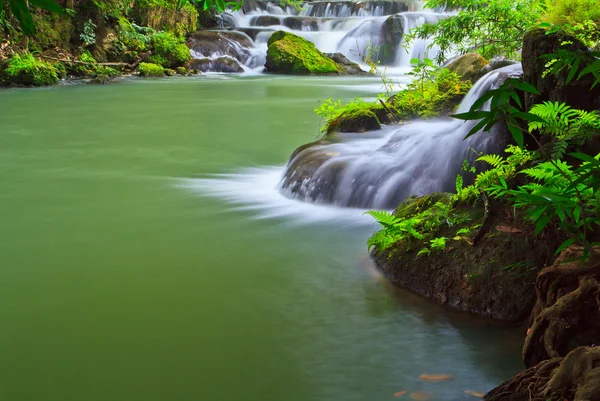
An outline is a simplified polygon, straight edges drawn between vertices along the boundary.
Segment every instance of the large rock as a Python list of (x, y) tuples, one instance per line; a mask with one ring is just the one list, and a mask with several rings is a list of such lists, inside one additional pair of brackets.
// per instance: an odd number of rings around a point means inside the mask
[[(535, 104), (548, 101), (564, 102), (575, 108), (591, 111), (600, 108), (600, 84), (590, 91), (594, 79), (592, 75), (588, 75), (582, 79), (567, 84), (566, 79), (570, 69), (566, 69), (559, 75), (544, 75), (548, 60), (539, 58), (543, 55), (555, 53), (558, 49), (587, 51), (586, 47), (574, 37), (559, 33), (547, 35), (545, 30), (537, 29), (529, 32), (525, 35), (522, 52), (523, 80), (532, 85), (539, 91), (541, 95), (525, 94), (525, 102), (527, 109)], [(572, 42), (566, 45), (565, 42)]]
[[(420, 240), (401, 241), (384, 250), (374, 250), (372, 255), (380, 271), (394, 284), (420, 294), (437, 302), (459, 310), (466, 311), (511, 323), (523, 323), (529, 316), (535, 301), (535, 274), (537, 267), (549, 264), (560, 241), (550, 236), (546, 238), (537, 238), (532, 235), (530, 227), (519, 227), (514, 223), (506, 221), (506, 213), (502, 207), (491, 202), (489, 216), (486, 225), (485, 237), (480, 237), (478, 225), (484, 221), (484, 207), (452, 206), (449, 194), (438, 193), (419, 198), (413, 196), (404, 201), (394, 213), (398, 216), (406, 219), (426, 211), (439, 201), (451, 207), (449, 214), (455, 222), (453, 226), (444, 224), (431, 236), (449, 238), (444, 250), (431, 251), (430, 255), (418, 255), (421, 249), (429, 247), (430, 236)], [(458, 229), (464, 229), (470, 233), (458, 234)], [(476, 245), (472, 245), (477, 237), (481, 238)]]
[(268, 72), (284, 74), (304, 75), (313, 74), (338, 74), (340, 71), (336, 63), (316, 48), (314, 44), (301, 37), (282, 31), (276, 31), (270, 38), (268, 42), (268, 47), (265, 67)]
[(190, 62), (189, 68), (192, 70), (198, 70), (202, 72), (212, 72), (235, 73), (240, 73), (244, 71), (243, 67), (239, 63), (237, 60), (230, 57), (218, 57), (220, 58), (213, 59), (207, 58), (195, 59)]
[(354, 132), (359, 133), (381, 129), (381, 125), (379, 119), (374, 111), (365, 108), (349, 112), (348, 111), (333, 119), (328, 122), (327, 130), (327, 134), (331, 134), (335, 132)]
[(303, 31), (306, 30), (311, 31), (315, 31), (319, 30), (319, 21), (317, 18), (311, 17), (295, 16), (287, 17), (283, 20), (282, 24), (290, 29)]
[(462, 80), (470, 80), (474, 83), (483, 76), (482, 69), (490, 63), (478, 53), (468, 53), (455, 60), (447, 66), (449, 70), (458, 74)]
[(350, 75), (368, 75), (368, 73), (362, 70), (358, 64), (351, 61), (342, 53), (325, 53), (325, 55), (334, 61), (338, 66), (340, 73)]
[(230, 31), (197, 31), (189, 36), (186, 43), (195, 58), (213, 58), (223, 56), (227, 56), (235, 58), (241, 63), (245, 63), (251, 55), (249, 49), (253, 47), (253, 41), (245, 34), (240, 32)]
[(388, 17), (382, 26), (380, 42), (378, 49), (378, 60), (385, 65), (393, 64), (395, 62), (398, 49), (401, 45), (404, 32), (404, 18), (400, 15), (393, 15)]

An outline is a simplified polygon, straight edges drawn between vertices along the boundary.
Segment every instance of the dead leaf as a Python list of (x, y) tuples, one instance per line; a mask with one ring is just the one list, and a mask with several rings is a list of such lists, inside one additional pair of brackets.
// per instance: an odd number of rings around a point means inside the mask
[(428, 401), (432, 399), (432, 395), (429, 393), (422, 391), (417, 391), (419, 392), (414, 392), (410, 394), (410, 398), (416, 401)]
[(405, 391), (398, 391), (400, 392), (396, 392), (394, 395), (394, 397), (401, 397), (407, 394), (407, 392)]
[(466, 390), (465, 393), (476, 397), (482, 398), (484, 395), (483, 393), (477, 392)]
[(520, 229), (515, 227), (505, 226), (496, 226), (496, 229), (501, 232), (508, 233), (521, 233), (524, 231)]
[(419, 376), (419, 379), (426, 381), (430, 381), (435, 382), (443, 381), (453, 379), (452, 375), (443, 374), (433, 375), (423, 374)]

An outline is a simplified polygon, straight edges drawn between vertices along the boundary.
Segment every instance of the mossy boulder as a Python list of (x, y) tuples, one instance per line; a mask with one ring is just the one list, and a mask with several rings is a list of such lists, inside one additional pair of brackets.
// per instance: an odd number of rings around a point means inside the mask
[(366, 108), (353, 110), (344, 112), (338, 116), (329, 121), (327, 127), (327, 134), (331, 134), (337, 132), (355, 132), (360, 133), (368, 131), (377, 130), (381, 129), (381, 125), (379, 119), (373, 110)]
[(451, 71), (457, 73), (463, 81), (469, 80), (475, 83), (482, 75), (482, 69), (490, 62), (478, 53), (468, 53), (461, 56), (448, 65), (447, 68)]
[(304, 75), (319, 74), (337, 74), (340, 72), (337, 64), (316, 48), (314, 44), (301, 37), (282, 31), (276, 31), (270, 38), (268, 42), (268, 47), (265, 67), (268, 72), (284, 74)]
[[(466, 311), (511, 323), (523, 323), (529, 316), (535, 301), (535, 281), (538, 268), (551, 264), (554, 259), (554, 251), (561, 242), (555, 234), (542, 237), (533, 236), (533, 227), (523, 223), (521, 218), (514, 219), (500, 203), (490, 200), (486, 217), (484, 205), (454, 204), (451, 194), (435, 193), (427, 196), (407, 198), (393, 213), (404, 220), (421, 215), (419, 232), (425, 236), (421, 239), (412, 238), (399, 241), (384, 249), (374, 249), (372, 255), (379, 269), (393, 284), (420, 294), (437, 302), (459, 310)], [(442, 220), (437, 212), (425, 213), (441, 203), (449, 210)], [(433, 249), (430, 240), (445, 237), (447, 242), (443, 249)]]
[(156, 64), (141, 62), (138, 68), (139, 75), (145, 77), (161, 77), (165, 75), (165, 69), (161, 66)]

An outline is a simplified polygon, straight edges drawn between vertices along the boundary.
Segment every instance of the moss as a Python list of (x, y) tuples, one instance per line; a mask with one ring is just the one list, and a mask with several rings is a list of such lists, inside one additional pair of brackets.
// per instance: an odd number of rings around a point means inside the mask
[(397, 208), (393, 214), (404, 219), (420, 213), (429, 208), (437, 202), (441, 202), (445, 204), (450, 204), (452, 199), (452, 195), (448, 193), (435, 193), (421, 197), (413, 196), (408, 198), (401, 204)]
[(475, 83), (482, 75), (482, 69), (490, 62), (478, 53), (469, 53), (460, 57), (447, 66), (449, 70), (458, 74), (461, 78), (461, 80), (465, 81), (469, 80)]
[(335, 132), (362, 132), (381, 129), (381, 124), (376, 114), (371, 109), (366, 108), (354, 110), (346, 111), (329, 121), (327, 128), (327, 133), (331, 134)]
[(546, 4), (546, 12), (542, 19), (544, 22), (548, 22), (557, 25), (563, 25), (568, 24), (572, 26), (581, 23), (588, 21), (596, 23), (600, 22), (600, 0), (555, 0)]
[(39, 86), (52, 85), (58, 83), (58, 75), (56, 67), (52, 64), (36, 58), (31, 53), (26, 53), (22, 55), (16, 54), (8, 60), (0, 78), (3, 84), (9, 84), (28, 85)]
[(149, 77), (157, 77), (164, 76), (165, 72), (165, 70), (162, 66), (155, 64), (151, 63), (141, 62), (138, 68), (139, 74), (140, 76)]
[(198, 13), (195, 7), (188, 2), (183, 2), (181, 7), (178, 7), (178, 2), (171, 0), (137, 0), (132, 13), (134, 17), (140, 25), (147, 26), (159, 30), (172, 31), (179, 35), (183, 35), (197, 30)]
[(188, 75), (189, 71), (187, 68), (183, 67), (177, 67), (176, 69), (176, 73), (180, 75)]
[(175, 70), (167, 68), (164, 69), (164, 74), (167, 76), (172, 76), (176, 74)]
[(418, 84), (412, 84), (405, 90), (399, 92), (393, 96), (388, 100), (388, 104), (393, 108), (398, 118), (402, 120), (406, 120), (416, 118), (426, 118), (443, 116), (454, 112), (460, 102), (472, 86), (471, 81), (462, 81), (458, 75), (446, 69), (441, 69), (438, 74), (434, 82), (426, 83), (422, 89)]
[(276, 73), (293, 74), (337, 74), (339, 71), (337, 64), (322, 53), (313, 44), (305, 39), (287, 32), (277, 31), (269, 40), (269, 46), (267, 52), (267, 61), (265, 65), (267, 71)]
[(74, 31), (74, 27), (69, 18), (42, 10), (32, 13), (32, 18), (36, 28), (36, 34), (31, 38), (30, 47), (33, 50), (43, 51), (44, 50), (57, 47), (68, 48), (71, 37)]
[(121, 75), (119, 71), (113, 68), (108, 67), (100, 65), (98, 65), (92, 75), (92, 83), (105, 84), (120, 76)]

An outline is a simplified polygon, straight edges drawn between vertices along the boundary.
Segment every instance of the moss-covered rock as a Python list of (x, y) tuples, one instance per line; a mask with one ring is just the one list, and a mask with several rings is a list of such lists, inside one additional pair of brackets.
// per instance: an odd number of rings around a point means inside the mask
[(140, 25), (150, 27), (157, 30), (162, 30), (171, 31), (181, 35), (195, 31), (197, 27), (198, 13), (195, 7), (190, 3), (184, 1), (182, 7), (177, 7), (177, 2), (168, 0), (137, 0), (134, 4), (134, 9), (131, 11), (134, 17)]
[(314, 44), (301, 37), (282, 31), (277, 31), (271, 37), (268, 42), (267, 57), (265, 67), (268, 72), (276, 73), (300, 75), (313, 74), (339, 74), (339, 69), (337, 64), (317, 49)]
[(370, 109), (365, 108), (345, 112), (333, 119), (329, 121), (327, 128), (327, 134), (331, 134), (335, 132), (359, 132), (357, 133), (381, 129), (381, 124), (376, 114)]
[(41, 86), (52, 85), (57, 83), (59, 79), (56, 67), (52, 64), (36, 58), (29, 52), (24, 54), (16, 54), (5, 63), (0, 72), (0, 83), (7, 85)]
[(138, 68), (139, 75), (145, 77), (161, 77), (165, 75), (165, 69), (161, 66), (156, 64), (141, 62)]
[(475, 83), (482, 75), (482, 69), (490, 63), (482, 56), (478, 53), (468, 53), (461, 56), (448, 65), (447, 68), (451, 71), (456, 73), (460, 76), (462, 80), (469, 80)]
[[(483, 205), (454, 205), (451, 194), (436, 193), (422, 197), (412, 197), (405, 200), (393, 213), (404, 220), (420, 215), (419, 232), (424, 235), (422, 239), (411, 238), (400, 241), (383, 250), (374, 249), (372, 255), (379, 269), (392, 283), (425, 296), (437, 302), (451, 307), (508, 322), (521, 323), (527, 319), (535, 302), (535, 280), (537, 269), (551, 263), (554, 258), (554, 251), (561, 241), (554, 236), (535, 237), (531, 226), (512, 219), (501, 204), (490, 201), (487, 220)], [(442, 220), (437, 212), (428, 217), (426, 212), (440, 204), (448, 210)], [(430, 241), (437, 238), (445, 238), (447, 242), (443, 249), (433, 249)], [(438, 218), (434, 225), (428, 218)], [(474, 245), (476, 237), (479, 241)]]

